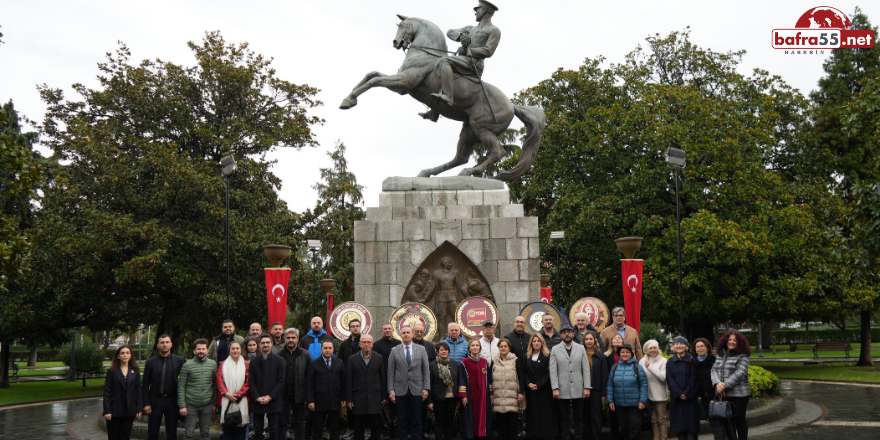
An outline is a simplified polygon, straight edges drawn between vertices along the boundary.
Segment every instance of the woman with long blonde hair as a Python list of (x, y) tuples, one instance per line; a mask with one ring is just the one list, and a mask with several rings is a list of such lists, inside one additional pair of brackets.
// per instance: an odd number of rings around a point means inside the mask
[(527, 406), (526, 415), (527, 436), (536, 440), (540, 438), (553, 439), (559, 435), (559, 428), (558, 413), (554, 409), (558, 406), (555, 399), (553, 399), (549, 370), (549, 352), (541, 333), (531, 335), (525, 357), (521, 360), (523, 373), (520, 377), (520, 388), (525, 391), (525, 398)]

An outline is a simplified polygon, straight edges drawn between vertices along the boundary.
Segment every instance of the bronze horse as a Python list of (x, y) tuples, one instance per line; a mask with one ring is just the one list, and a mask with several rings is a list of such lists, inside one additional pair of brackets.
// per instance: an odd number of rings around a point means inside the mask
[(475, 143), (482, 143), (488, 150), (489, 154), (486, 160), (472, 168), (464, 168), (459, 175), (467, 176), (484, 173), (485, 169), (500, 160), (506, 154), (496, 137), (508, 128), (515, 115), (524, 123), (526, 130), (520, 158), (517, 164), (509, 170), (499, 173), (494, 179), (509, 181), (520, 177), (534, 164), (546, 121), (544, 112), (538, 107), (514, 105), (497, 87), (473, 77), (460, 76), (455, 79), (454, 105), (450, 106), (431, 95), (441, 89), (440, 77), (434, 73), (437, 60), (448, 53), (444, 34), (430, 21), (398, 15), (401, 20), (392, 45), (407, 52), (397, 75), (386, 75), (376, 71), (368, 73), (342, 102), (340, 109), (348, 109), (357, 105), (357, 97), (374, 87), (384, 87), (401, 94), (407, 94), (428, 106), (441, 116), (463, 122), (455, 157), (447, 163), (420, 171), (418, 177), (428, 177), (467, 163)]

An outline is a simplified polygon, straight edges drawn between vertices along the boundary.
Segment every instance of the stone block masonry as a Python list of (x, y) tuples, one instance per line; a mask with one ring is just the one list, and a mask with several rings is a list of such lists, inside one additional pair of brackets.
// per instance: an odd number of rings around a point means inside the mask
[[(511, 330), (514, 318), (527, 303), (539, 300), (539, 261), (538, 218), (525, 217), (522, 204), (511, 204), (509, 192), (503, 189), (481, 190), (443, 190), (429, 191), (386, 191), (380, 194), (380, 206), (367, 208), (366, 220), (355, 222), (355, 301), (365, 304), (373, 314), (374, 324), (370, 334), (379, 338), (382, 324), (388, 321), (392, 311), (399, 305), (406, 288), (418, 267), (445, 241), (456, 247), (478, 267), (493, 293), (500, 313), (500, 333), (504, 334)], [(447, 329), (438, 329), (444, 336)]]

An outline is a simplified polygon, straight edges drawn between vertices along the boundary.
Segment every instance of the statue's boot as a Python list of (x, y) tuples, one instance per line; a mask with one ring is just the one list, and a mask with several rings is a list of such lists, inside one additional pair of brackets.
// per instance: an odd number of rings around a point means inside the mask
[(432, 93), (431, 97), (432, 96), (439, 99), (451, 107), (453, 106), (453, 99), (452, 97), (441, 92), (437, 92), (439, 93)]
[(433, 122), (437, 122), (439, 118), (439, 113), (434, 111), (433, 109), (429, 109), (428, 111), (422, 113), (418, 113), (418, 115), (425, 119), (427, 119)]
[(454, 73), (450, 64), (446, 62), (443, 62), (440, 70), (441, 82), (441, 89), (436, 93), (432, 93), (432, 96), (444, 102), (451, 107), (453, 106), (454, 86), (453, 82), (454, 78)]

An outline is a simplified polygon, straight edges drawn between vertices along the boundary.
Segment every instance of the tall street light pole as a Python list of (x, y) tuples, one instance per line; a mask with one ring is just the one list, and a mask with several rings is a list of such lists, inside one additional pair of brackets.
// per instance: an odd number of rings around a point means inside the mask
[(680, 333), (685, 334), (684, 323), (684, 307), (683, 302), (682, 271), (681, 223), (680, 208), (680, 190), (679, 186), (680, 172), (686, 165), (686, 154), (685, 150), (672, 147), (667, 149), (666, 161), (672, 165), (675, 173), (676, 189), (676, 210), (677, 230), (678, 268), (679, 295), (680, 305)]
[(317, 315), (316, 305), (317, 301), (317, 296), (319, 289), (319, 282), (317, 276), (317, 262), (318, 264), (317, 253), (322, 249), (322, 244), (321, 240), (311, 240), (307, 240), (308, 249), (312, 252), (313, 274), (315, 282), (315, 288), (314, 292), (312, 296), (312, 317)]
[(229, 192), (229, 176), (237, 170), (237, 164), (232, 155), (230, 155), (222, 158), (220, 162), (221, 166), (221, 175), (225, 178), (226, 224), (225, 228), (226, 236), (226, 300), (226, 316), (228, 320), (230, 316), (230, 239), (229, 216), (229, 203), (230, 199)]
[(551, 234), (551, 240), (553, 240), (555, 244), (556, 250), (556, 296), (561, 299), (560, 280), (561, 282), (561, 272), (559, 250), (559, 246), (565, 235), (565, 231), (552, 231)]

